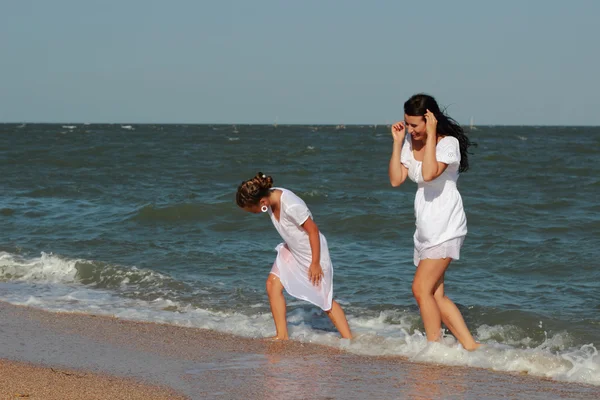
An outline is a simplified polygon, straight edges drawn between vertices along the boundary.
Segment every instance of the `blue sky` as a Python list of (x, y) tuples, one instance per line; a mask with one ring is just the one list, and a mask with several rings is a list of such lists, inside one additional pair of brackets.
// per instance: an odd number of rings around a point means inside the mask
[(402, 103), (416, 91), (433, 94), (457, 121), (467, 124), (472, 116), (476, 124), (522, 125), (600, 125), (600, 29), (596, 20), (600, 14), (600, 1), (591, 0), (417, 1), (240, 1), (144, 0), (66, 1), (3, 0), (0, 5), (0, 122), (265, 123), (385, 124), (402, 118)]

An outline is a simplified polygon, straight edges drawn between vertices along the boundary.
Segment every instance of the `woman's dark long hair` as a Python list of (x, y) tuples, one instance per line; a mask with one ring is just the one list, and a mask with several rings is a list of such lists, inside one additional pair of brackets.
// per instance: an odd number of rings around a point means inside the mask
[(441, 135), (455, 137), (459, 142), (461, 158), (459, 172), (464, 172), (469, 169), (468, 154), (468, 149), (471, 145), (476, 146), (476, 144), (471, 142), (461, 126), (453, 119), (446, 114), (439, 106), (435, 99), (429, 95), (420, 93), (414, 95), (404, 103), (404, 111), (406, 115), (413, 116), (424, 116), (428, 110), (434, 114), (438, 122), (437, 127), (437, 133)]

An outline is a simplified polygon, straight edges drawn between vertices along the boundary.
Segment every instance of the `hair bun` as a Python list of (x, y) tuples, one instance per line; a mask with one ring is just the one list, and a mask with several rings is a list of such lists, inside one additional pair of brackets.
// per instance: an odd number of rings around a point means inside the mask
[(261, 172), (258, 172), (255, 178), (259, 183), (261, 189), (269, 189), (271, 188), (273, 184), (273, 180), (271, 176), (267, 176), (267, 175)]
[(238, 188), (236, 195), (236, 203), (242, 208), (248, 205), (258, 204), (261, 198), (269, 195), (269, 192), (273, 185), (273, 181), (272, 177), (262, 173), (263, 172), (258, 172), (254, 177), (241, 183)]

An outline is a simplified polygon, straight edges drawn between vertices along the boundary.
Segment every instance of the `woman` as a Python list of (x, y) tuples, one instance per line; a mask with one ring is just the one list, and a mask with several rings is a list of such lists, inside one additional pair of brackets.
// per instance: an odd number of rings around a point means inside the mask
[(441, 337), (441, 326), (442, 320), (466, 350), (474, 350), (480, 346), (471, 335), (458, 308), (444, 293), (444, 279), (445, 273), (452, 260), (460, 258), (460, 250), (467, 232), (466, 220), (461, 197), (456, 184), (460, 172), (464, 172), (469, 168), (467, 150), (471, 143), (458, 123), (441, 111), (434, 98), (424, 94), (416, 94), (404, 104), (405, 120), (392, 125), (393, 150), (389, 165), (389, 176), (392, 187), (400, 186), (408, 177), (418, 185), (414, 206), (416, 219), (414, 262), (417, 268), (413, 282), (412, 290), (420, 309), (428, 341), (439, 341)]

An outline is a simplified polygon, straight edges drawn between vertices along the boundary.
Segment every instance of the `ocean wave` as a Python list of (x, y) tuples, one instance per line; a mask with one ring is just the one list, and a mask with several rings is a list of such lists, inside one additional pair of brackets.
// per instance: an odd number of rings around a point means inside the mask
[[(272, 335), (274, 328), (267, 304), (260, 296), (245, 300), (246, 306), (242, 308), (230, 304), (228, 309), (215, 310), (190, 301), (199, 291), (183, 282), (155, 271), (114, 265), (83, 259), (71, 259), (57, 255), (44, 253), (40, 257), (26, 258), (10, 253), (0, 252), (0, 299), (15, 304), (32, 306), (52, 311), (80, 312), (114, 316), (126, 319), (165, 323), (216, 330), (247, 337), (264, 337)], [(294, 299), (289, 302), (288, 322), (291, 338), (299, 341), (343, 348), (352, 353), (374, 356), (402, 356), (414, 361), (478, 367), (501, 371), (519, 372), (559, 380), (600, 385), (600, 357), (593, 343), (574, 345), (575, 341), (568, 331), (547, 331), (541, 320), (533, 329), (508, 322), (494, 325), (475, 323), (475, 337), (485, 345), (479, 350), (471, 353), (463, 349), (451, 335), (444, 335), (442, 343), (428, 343), (424, 333), (419, 330), (419, 315), (415, 310), (384, 310), (376, 313), (343, 301), (355, 339), (350, 342), (341, 340), (327, 316), (321, 310)]]
[[(559, 332), (552, 335), (547, 334), (542, 342), (538, 343), (519, 328), (509, 325), (482, 325), (476, 328), (475, 337), (485, 344), (479, 350), (472, 352), (464, 350), (451, 335), (444, 334), (440, 343), (428, 342), (424, 333), (414, 328), (418, 315), (405, 311), (384, 311), (374, 317), (347, 313), (350, 326), (354, 335), (353, 341), (341, 339), (324, 313), (312, 307), (294, 308), (287, 315), (290, 336), (292, 340), (340, 348), (351, 353), (368, 356), (392, 356), (403, 357), (416, 362), (484, 368), (499, 371), (522, 373), (563, 381), (600, 385), (600, 358), (596, 348), (592, 343), (573, 347), (568, 332)], [(108, 294), (90, 295), (77, 290), (52, 299), (23, 294), (8, 296), (4, 295), (0, 298), (13, 304), (30, 306), (53, 311), (90, 313), (132, 320), (171, 324), (230, 333), (243, 337), (258, 338), (272, 336), (275, 330), (269, 312), (259, 312), (267, 306), (263, 303), (248, 305), (256, 312), (249, 314), (236, 311), (216, 311), (162, 298), (150, 300), (124, 300)]]
[(364, 214), (346, 215), (347, 216), (335, 214), (337, 221), (335, 224), (329, 224), (327, 230), (333, 233), (355, 233), (360, 231), (365, 232), (373, 232), (379, 235), (390, 233), (393, 237), (397, 237), (399, 230), (405, 228), (414, 226), (414, 219), (393, 219), (388, 215), (369, 213)]
[(14, 215), (15, 211), (14, 209), (5, 207), (5, 208), (0, 209), (0, 215), (5, 216), (10, 216)]
[(135, 267), (125, 267), (101, 262), (82, 259), (71, 259), (50, 253), (42, 252), (40, 257), (28, 258), (0, 251), (0, 281), (54, 284), (68, 284), (75, 283), (101, 289), (119, 288), (123, 289), (126, 285), (138, 291), (145, 290), (149, 293), (153, 289), (161, 289), (161, 293), (167, 290), (181, 290), (186, 286), (183, 282), (179, 282), (168, 276), (148, 269), (139, 269)]
[(40, 188), (32, 190), (23, 194), (23, 196), (33, 198), (75, 198), (100, 194), (102, 193), (102, 191), (91, 186), (84, 187), (70, 186), (53, 186)]
[(141, 222), (148, 223), (159, 222), (163, 223), (176, 222), (190, 222), (213, 219), (217, 215), (231, 212), (231, 210), (236, 208), (234, 201), (213, 204), (191, 203), (183, 203), (161, 207), (152, 204), (144, 206), (135, 213), (131, 220)]

